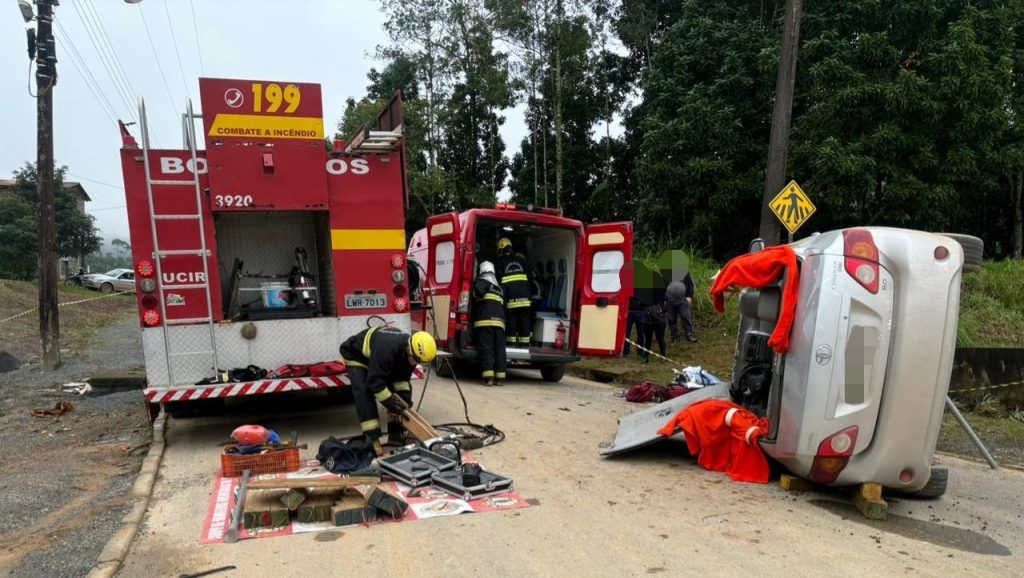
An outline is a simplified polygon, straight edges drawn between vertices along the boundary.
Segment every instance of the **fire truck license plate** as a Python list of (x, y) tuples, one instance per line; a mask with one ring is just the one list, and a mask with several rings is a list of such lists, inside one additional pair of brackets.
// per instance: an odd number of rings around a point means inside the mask
[(378, 309), (387, 307), (387, 299), (386, 295), (378, 294), (345, 294), (345, 309)]

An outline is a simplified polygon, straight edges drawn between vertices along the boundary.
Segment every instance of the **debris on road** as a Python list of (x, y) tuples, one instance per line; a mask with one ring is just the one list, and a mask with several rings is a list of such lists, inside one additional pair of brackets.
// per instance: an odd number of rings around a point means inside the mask
[(58, 417), (74, 410), (74, 405), (67, 401), (61, 400), (53, 408), (47, 409), (31, 409), (31, 415), (35, 417)]

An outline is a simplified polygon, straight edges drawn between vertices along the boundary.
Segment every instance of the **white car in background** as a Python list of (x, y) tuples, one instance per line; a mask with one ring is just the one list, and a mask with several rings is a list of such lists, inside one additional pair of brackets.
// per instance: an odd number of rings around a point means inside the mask
[(100, 274), (91, 274), (85, 275), (82, 279), (82, 283), (85, 287), (98, 290), (106, 294), (116, 291), (121, 292), (135, 292), (135, 272), (131, 269), (125, 269), (119, 268)]
[(766, 345), (779, 315), (781, 289), (786, 280), (760, 290), (746, 289), (740, 296), (741, 319), (731, 391), (732, 399), (768, 419), (770, 432), (760, 442), (765, 452), (795, 474), (825, 485), (850, 485), (869, 482), (924, 497), (937, 497), (946, 491), (947, 471), (931, 467), (952, 369), (958, 322), (961, 277), (967, 250), (969, 268), (981, 263), (981, 241), (975, 238), (869, 226), (817, 234), (792, 244), (799, 261), (799, 294), (788, 352), (778, 354)]

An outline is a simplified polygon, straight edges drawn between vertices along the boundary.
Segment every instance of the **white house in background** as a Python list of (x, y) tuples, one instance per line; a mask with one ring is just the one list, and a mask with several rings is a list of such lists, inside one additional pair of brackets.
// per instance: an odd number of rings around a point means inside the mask
[[(77, 208), (84, 214), (85, 212), (85, 202), (92, 202), (90, 197), (85, 190), (82, 183), (68, 181), (63, 183), (64, 189), (76, 194)], [(78, 270), (81, 265), (80, 256), (61, 256), (59, 259), (59, 274), (63, 277)], [(12, 194), (13, 190), (16, 186), (16, 181), (11, 179), (0, 179), (0, 200)]]

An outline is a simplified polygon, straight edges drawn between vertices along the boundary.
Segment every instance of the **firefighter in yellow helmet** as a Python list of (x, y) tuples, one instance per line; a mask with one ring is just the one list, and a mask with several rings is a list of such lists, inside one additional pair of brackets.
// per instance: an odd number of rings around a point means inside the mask
[(506, 344), (524, 347), (529, 346), (532, 337), (531, 318), (531, 270), (525, 259), (513, 252), (512, 243), (508, 238), (501, 238), (497, 245), (499, 256), (497, 267), (497, 275), (503, 290), (505, 301)]
[(356, 410), (363, 433), (376, 442), (382, 433), (377, 405), (378, 401), (394, 415), (393, 423), (389, 429), (389, 443), (397, 440), (390, 439), (399, 430), (397, 416), (406, 408), (412, 406), (411, 376), (417, 364), (431, 362), (437, 354), (437, 343), (430, 334), (422, 331), (409, 335), (389, 327), (374, 327), (362, 331), (347, 339), (340, 347), (340, 353), (346, 365), (352, 388)]

